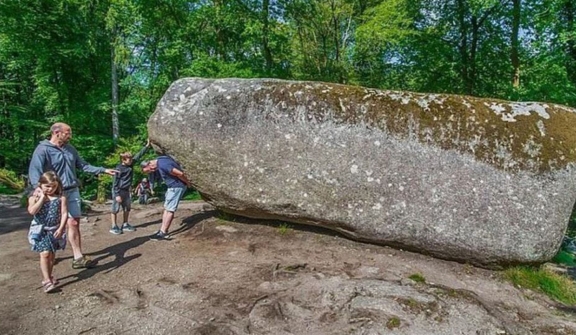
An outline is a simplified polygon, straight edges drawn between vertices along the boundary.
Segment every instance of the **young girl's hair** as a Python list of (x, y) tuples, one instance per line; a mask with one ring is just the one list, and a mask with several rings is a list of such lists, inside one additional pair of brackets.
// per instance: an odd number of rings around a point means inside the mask
[(52, 171), (48, 171), (43, 174), (42, 175), (39, 179), (39, 180), (38, 186), (45, 184), (50, 184), (55, 182), (57, 183), (57, 187), (54, 193), (59, 196), (62, 195), (62, 189), (63, 189), (61, 180), (60, 179), (56, 174), (56, 173)]

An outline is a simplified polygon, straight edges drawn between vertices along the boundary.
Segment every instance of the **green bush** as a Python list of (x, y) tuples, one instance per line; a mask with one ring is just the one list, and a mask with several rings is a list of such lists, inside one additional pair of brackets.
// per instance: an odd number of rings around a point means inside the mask
[(16, 194), (20, 193), (18, 191), (7, 186), (1, 183), (0, 184), (0, 194)]
[(555, 255), (555, 257), (551, 260), (555, 263), (564, 265), (569, 266), (576, 266), (576, 263), (574, 255), (568, 252), (561, 250)]
[(190, 189), (188, 189), (182, 198), (182, 200), (200, 200), (202, 199), (198, 191)]
[(23, 178), (19, 177), (12, 171), (4, 169), (0, 169), (0, 194), (15, 194), (19, 193), (23, 191), (25, 187), (25, 182)]
[(19, 202), (21, 208), (27, 208), (28, 204), (28, 195), (29, 194), (25, 193), (20, 197)]

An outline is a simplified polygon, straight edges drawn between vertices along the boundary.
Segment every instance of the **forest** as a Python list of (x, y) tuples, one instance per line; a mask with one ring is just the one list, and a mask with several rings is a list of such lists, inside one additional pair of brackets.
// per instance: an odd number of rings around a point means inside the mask
[(170, 83), (182, 77), (209, 77), (272, 78), (322, 81), (384, 89), (434, 93), (448, 93), (522, 101), (542, 101), (576, 107), (576, 0), (196, 0), (0, 0), (0, 172), (17, 178), (26, 175), (29, 159), (38, 141), (47, 137), (51, 123), (60, 120), (71, 125), (74, 133), (72, 142), (87, 161), (94, 165), (115, 165), (118, 161), (116, 153), (121, 148), (135, 148), (145, 143), (147, 120)]

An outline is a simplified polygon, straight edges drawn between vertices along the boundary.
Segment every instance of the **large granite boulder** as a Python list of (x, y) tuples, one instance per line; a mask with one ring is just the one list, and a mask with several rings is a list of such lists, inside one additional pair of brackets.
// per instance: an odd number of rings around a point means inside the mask
[(572, 166), (576, 159), (576, 111), (560, 105), (537, 103), (518, 103), (453, 95), (386, 91), (318, 82), (299, 82), (263, 79), (210, 79), (186, 78), (173, 83), (159, 103), (148, 124), (149, 135), (157, 149), (176, 158), (205, 199), (223, 211), (252, 218), (275, 219), (330, 228), (355, 239), (389, 245), (482, 266), (497, 267), (510, 264), (543, 262), (554, 256), (562, 240), (576, 196), (576, 184)]

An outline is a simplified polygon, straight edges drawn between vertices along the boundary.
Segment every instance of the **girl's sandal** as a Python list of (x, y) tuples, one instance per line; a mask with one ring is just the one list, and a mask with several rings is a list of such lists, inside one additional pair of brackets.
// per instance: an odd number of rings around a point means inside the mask
[(52, 291), (56, 288), (52, 281), (50, 280), (46, 281), (42, 281), (42, 285), (45, 293), (48, 293)]
[(53, 284), (53, 285), (57, 285), (59, 284), (59, 280), (54, 278), (54, 275), (53, 277), (52, 275), (51, 280)]

